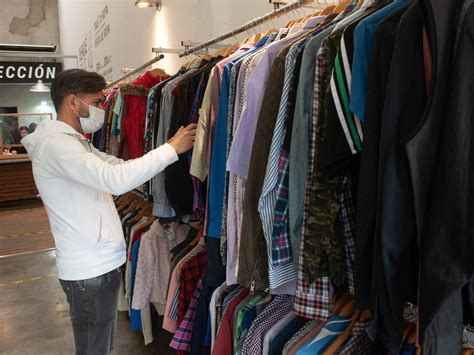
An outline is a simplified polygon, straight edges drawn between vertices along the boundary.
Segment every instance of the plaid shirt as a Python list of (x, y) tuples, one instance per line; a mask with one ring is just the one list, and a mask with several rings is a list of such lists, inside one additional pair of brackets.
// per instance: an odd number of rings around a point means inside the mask
[(289, 166), (288, 151), (283, 149), (279, 164), (280, 175), (278, 180), (277, 195), (277, 199), (275, 207), (273, 226), (272, 249), (272, 263), (276, 266), (284, 264), (293, 261), (291, 249), (291, 244), (289, 239), (288, 220), (288, 200)]
[(191, 351), (191, 338), (194, 325), (195, 315), (198, 302), (201, 292), (203, 285), (202, 279), (200, 279), (197, 286), (195, 290), (191, 301), (187, 310), (184, 318), (180, 324), (170, 344), (170, 347), (176, 350), (187, 351)]
[(185, 263), (181, 268), (180, 281), (180, 287), (178, 297), (178, 310), (177, 317), (178, 323), (183, 320), (187, 309), (192, 298), (193, 293), (200, 279), (205, 272), (207, 260), (207, 249), (205, 248)]
[(341, 180), (342, 190), (340, 201), (341, 201), (340, 221), (342, 226), (342, 234), (344, 238), (346, 257), (346, 275), (348, 286), (348, 293), (354, 295), (354, 271), (355, 249), (355, 232), (356, 228), (354, 203), (352, 198), (351, 183), (348, 177), (344, 176)]
[(242, 354), (254, 355), (258, 355), (262, 354), (264, 337), (269, 330), (291, 311), (292, 305), (295, 297), (288, 295), (277, 295), (257, 317), (252, 323), (243, 344), (242, 350)]
[(325, 320), (329, 319), (330, 313), (330, 302), (332, 294), (332, 286), (328, 277), (317, 278), (315, 282), (308, 282), (304, 270), (304, 265), (306, 258), (303, 257), (305, 249), (306, 226), (308, 221), (308, 213), (311, 201), (310, 197), (312, 192), (310, 188), (315, 165), (316, 149), (316, 140), (318, 125), (318, 120), (320, 116), (320, 85), (325, 74), (323, 70), (324, 60), (323, 56), (318, 54), (316, 58), (315, 79), (313, 93), (314, 98), (313, 103), (313, 114), (310, 122), (309, 159), (306, 194), (305, 197), (304, 220), (300, 248), (300, 258), (298, 264), (298, 273), (296, 295), (294, 310), (298, 315), (309, 318)]
[(351, 337), (340, 353), (340, 355), (365, 354), (372, 354), (374, 349), (374, 343), (370, 339), (366, 331), (366, 330), (372, 322), (356, 322), (353, 327)]
[[(297, 275), (296, 267), (293, 260), (289, 235), (287, 210), (288, 206), (288, 151), (284, 151), (284, 142), (288, 127), (292, 120), (295, 105), (296, 87), (296, 77), (298, 56), (304, 48), (307, 39), (303, 39), (293, 45), (289, 50), (285, 60), (285, 71), (284, 82), (280, 105), (273, 135), (264, 182), (258, 208), (268, 249), (269, 275), (270, 288), (276, 288), (288, 282), (296, 279)], [(278, 230), (273, 230), (276, 223)]]
[(233, 345), (234, 353), (237, 353), (238, 345), (243, 329), (243, 321), (245, 313), (254, 307), (268, 296), (268, 292), (264, 291), (257, 295), (248, 303), (239, 310), (235, 323), (234, 328), (234, 332)]

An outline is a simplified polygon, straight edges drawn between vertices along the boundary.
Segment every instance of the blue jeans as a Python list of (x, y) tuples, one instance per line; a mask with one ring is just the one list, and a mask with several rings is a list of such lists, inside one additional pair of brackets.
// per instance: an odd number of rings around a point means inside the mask
[(67, 297), (67, 300), (70, 306), (70, 314), (73, 330), (77, 355), (101, 355), (110, 354), (113, 348), (116, 329), (118, 295), (121, 279), (121, 269), (119, 268), (100, 276), (86, 280), (70, 281), (59, 280), (62, 287)]

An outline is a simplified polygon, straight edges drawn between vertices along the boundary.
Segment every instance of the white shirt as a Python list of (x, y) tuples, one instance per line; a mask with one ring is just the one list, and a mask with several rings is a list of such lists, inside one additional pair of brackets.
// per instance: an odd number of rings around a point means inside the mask
[(32, 162), (33, 175), (47, 212), (56, 247), (56, 262), (59, 278), (63, 280), (82, 280), (102, 275), (124, 264), (126, 260), (125, 242), (119, 217), (111, 195), (119, 195), (139, 186), (150, 179), (178, 159), (176, 151), (167, 143), (138, 159), (125, 161), (98, 151), (81, 135), (70, 126), (62, 121), (45, 121), (38, 126), (35, 132), (25, 137), (22, 141)]

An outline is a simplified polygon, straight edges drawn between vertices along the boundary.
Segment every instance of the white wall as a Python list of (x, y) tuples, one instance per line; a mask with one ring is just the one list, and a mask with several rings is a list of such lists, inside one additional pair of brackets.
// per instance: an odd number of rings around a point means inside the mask
[[(111, 70), (106, 76), (107, 80), (121, 75), (121, 68), (135, 67), (147, 60), (153, 58), (151, 48), (154, 41), (154, 23), (156, 15), (154, 11), (139, 11), (135, 7), (133, 1), (125, 0), (59, 0), (59, 18), (60, 36), (63, 43), (63, 53), (80, 55), (80, 67), (90, 70), (98, 71), (102, 74)], [(94, 23), (107, 6), (107, 11), (101, 23), (103, 29), (109, 25), (110, 32), (97, 47), (95, 42), (101, 30), (94, 29)], [(111, 62), (102, 69), (97, 68), (97, 63), (104, 64), (104, 57), (110, 56)], [(78, 66), (75, 60), (65, 60), (65, 69)], [(88, 52), (82, 59), (79, 50), (85, 41)]]
[[(59, 16), (61, 41), (64, 53), (77, 54), (86, 34), (93, 31), (92, 26), (102, 9), (107, 5), (109, 10), (105, 20), (110, 26), (110, 35), (96, 48), (92, 48), (92, 58), (88, 58), (87, 69), (96, 70), (96, 63), (101, 61), (105, 55), (112, 55), (112, 73), (105, 77), (110, 80), (115, 79), (122, 75), (121, 68), (134, 68), (154, 57), (151, 51), (151, 47), (181, 48), (180, 43), (184, 40), (202, 42), (235, 28), (255, 18), (273, 10), (273, 6), (266, 0), (163, 0), (162, 11), (149, 8), (141, 9), (134, 7), (134, 0), (59, 0)], [(156, 65), (173, 74), (188, 58), (179, 59), (176, 54), (165, 54), (165, 59)], [(265, 31), (271, 27), (277, 27), (295, 18), (315, 10), (305, 9), (260, 27), (260, 31)], [(229, 39), (224, 43), (236, 43), (249, 35), (244, 34), (235, 38)], [(76, 67), (75, 61), (65, 61), (65, 68)]]

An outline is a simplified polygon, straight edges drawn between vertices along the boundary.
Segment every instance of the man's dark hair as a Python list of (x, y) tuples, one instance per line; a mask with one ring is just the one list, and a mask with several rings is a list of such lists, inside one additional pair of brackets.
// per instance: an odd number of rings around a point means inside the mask
[(61, 72), (53, 81), (51, 87), (51, 97), (56, 110), (58, 112), (62, 103), (67, 96), (71, 94), (79, 94), (83, 93), (88, 94), (96, 93), (105, 89), (106, 85), (105, 79), (99, 74), (94, 72), (90, 72), (82, 69), (71, 69)]
[(19, 127), (19, 129), (20, 133), (21, 131), (25, 130), (29, 132), (29, 130), (26, 126), (23, 126)]

